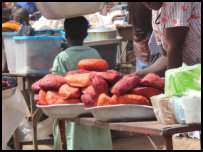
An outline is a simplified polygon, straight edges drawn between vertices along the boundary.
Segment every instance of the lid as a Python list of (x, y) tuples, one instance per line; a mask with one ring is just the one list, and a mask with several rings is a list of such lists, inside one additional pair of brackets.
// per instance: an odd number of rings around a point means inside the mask
[(117, 29), (104, 28), (100, 27), (101, 28), (94, 28), (90, 29), (92, 28), (88, 29), (88, 32), (110, 32), (117, 31)]
[(14, 36), (13, 39), (16, 40), (63, 40), (63, 38), (59, 36)]
[(60, 33), (60, 32), (65, 30), (62, 29), (49, 29), (45, 30), (38, 30), (34, 31), (36, 35), (37, 34), (52, 34), (53, 35), (55, 33)]
[(18, 32), (2, 32), (2, 36), (17, 36)]

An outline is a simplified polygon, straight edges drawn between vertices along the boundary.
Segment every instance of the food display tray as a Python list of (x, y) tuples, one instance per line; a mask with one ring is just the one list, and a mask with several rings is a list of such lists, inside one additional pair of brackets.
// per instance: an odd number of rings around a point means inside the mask
[(116, 105), (102, 106), (96, 107), (86, 108), (86, 110), (91, 112), (96, 119), (102, 121), (134, 121), (151, 120), (155, 120), (156, 118), (153, 109), (154, 108), (150, 106), (131, 104), (120, 104)]
[(35, 105), (40, 108), (41, 108), (44, 113), (48, 116), (52, 117), (53, 118), (75, 118), (80, 116), (85, 115), (85, 116), (91, 114), (91, 113), (85, 110), (85, 107), (83, 103), (79, 103), (77, 104), (66, 104), (50, 105)]

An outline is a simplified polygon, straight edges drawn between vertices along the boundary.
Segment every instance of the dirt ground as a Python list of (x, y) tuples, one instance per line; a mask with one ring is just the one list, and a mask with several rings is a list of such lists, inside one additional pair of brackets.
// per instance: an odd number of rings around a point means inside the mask
[[(138, 136), (134, 137), (126, 138), (121, 139), (113, 140), (113, 150), (153, 150), (153, 148), (146, 136)], [(173, 142), (174, 150), (200, 150), (200, 140), (198, 139), (194, 139), (182, 137), (175, 137), (174, 139), (173, 137)], [(163, 145), (164, 145), (162, 137), (155, 136), (151, 136), (156, 145), (159, 150), (163, 149)], [(40, 150), (53, 150), (53, 146), (44, 145), (40, 145), (38, 146)], [(33, 150), (33, 146), (31, 145), (24, 145), (23, 148), (23, 150)]]

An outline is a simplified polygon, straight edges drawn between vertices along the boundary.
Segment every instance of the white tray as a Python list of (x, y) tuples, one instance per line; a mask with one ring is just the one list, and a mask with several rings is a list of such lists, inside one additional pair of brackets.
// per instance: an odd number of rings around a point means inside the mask
[(83, 103), (79, 103), (77, 104), (66, 104), (50, 105), (45, 106), (43, 105), (35, 105), (40, 108), (41, 108), (46, 115), (51, 117), (54, 118), (75, 118), (81, 115), (87, 115), (91, 113), (87, 111), (86, 112), (85, 107)]
[(154, 108), (150, 106), (131, 104), (118, 104), (118, 105), (100, 106), (98, 107), (86, 108), (86, 110), (90, 111), (97, 120), (104, 121), (128, 121), (147, 120), (152, 120), (156, 119), (153, 109)]

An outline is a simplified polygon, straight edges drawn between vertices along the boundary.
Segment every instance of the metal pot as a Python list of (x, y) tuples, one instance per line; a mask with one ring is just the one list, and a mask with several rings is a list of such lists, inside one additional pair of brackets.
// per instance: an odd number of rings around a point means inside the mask
[(94, 29), (89, 29), (88, 31), (88, 35), (84, 41), (87, 42), (91, 41), (95, 41), (110, 40), (115, 40), (117, 36), (117, 29), (100, 28), (92, 28)]

